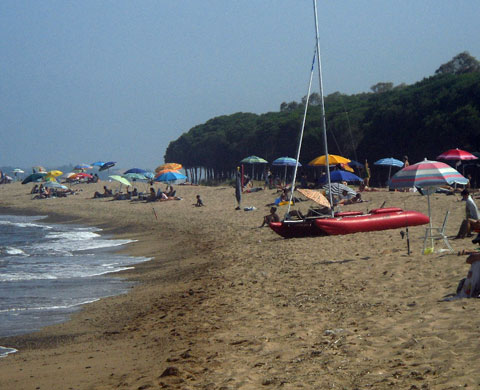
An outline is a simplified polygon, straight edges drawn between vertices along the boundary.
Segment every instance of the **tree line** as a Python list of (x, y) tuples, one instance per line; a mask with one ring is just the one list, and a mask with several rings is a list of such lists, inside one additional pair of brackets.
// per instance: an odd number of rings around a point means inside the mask
[[(480, 150), (480, 63), (467, 52), (463, 52), (438, 68), (435, 74), (412, 85), (403, 84), (396, 86), (388, 82), (379, 83), (371, 87), (372, 92), (352, 95), (347, 95), (336, 92), (325, 97), (325, 110), (329, 153), (338, 154), (363, 163), (367, 158), (370, 164), (380, 158), (409, 156), (410, 162), (417, 162), (426, 157), (431, 159), (446, 150), (457, 147), (471, 152)], [(279, 111), (259, 115), (251, 113), (238, 113), (217, 117), (194, 127), (169, 144), (165, 154), (165, 161), (182, 163), (193, 181), (199, 181), (198, 171), (204, 172), (204, 179), (211, 181), (221, 181), (231, 178), (241, 159), (255, 154), (270, 162), (281, 156), (295, 157), (306, 100), (305, 96), (300, 102), (281, 103)], [(324, 152), (320, 95), (313, 93), (310, 99), (300, 162), (304, 165)], [(373, 181), (377, 178), (373, 169)]]

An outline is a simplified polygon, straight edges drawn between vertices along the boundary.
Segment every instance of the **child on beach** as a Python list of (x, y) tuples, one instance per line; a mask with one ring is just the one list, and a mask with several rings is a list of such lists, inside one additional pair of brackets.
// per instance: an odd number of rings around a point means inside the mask
[(196, 197), (197, 201), (194, 205), (194, 206), (199, 207), (205, 206), (200, 196), (201, 195), (197, 195)]

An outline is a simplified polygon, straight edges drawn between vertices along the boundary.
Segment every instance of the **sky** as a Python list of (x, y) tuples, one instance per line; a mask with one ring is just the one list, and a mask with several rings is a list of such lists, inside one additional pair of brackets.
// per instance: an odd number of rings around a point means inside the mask
[[(161, 164), (168, 144), (193, 127), (218, 116), (241, 112), (264, 113), (278, 110), (282, 102), (299, 101), (306, 94), (315, 41), (312, 0), (42, 0), (1, 0), (0, 5), (0, 166), (28, 168), (37, 164), (52, 168), (64, 165), (114, 160), (120, 166), (152, 169)], [(480, 0), (318, 0), (318, 10), (324, 95), (338, 91), (345, 94), (368, 92), (373, 84), (384, 82), (412, 84), (432, 75), (439, 66), (465, 50), (480, 60)], [(313, 92), (320, 91), (316, 81)]]

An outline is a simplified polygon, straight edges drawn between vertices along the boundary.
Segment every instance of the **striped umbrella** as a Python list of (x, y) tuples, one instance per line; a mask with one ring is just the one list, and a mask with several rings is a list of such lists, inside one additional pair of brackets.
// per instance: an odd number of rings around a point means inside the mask
[(425, 160), (407, 167), (406, 167), (399, 171), (389, 180), (389, 188), (406, 188), (419, 187), (424, 188), (435, 187), (445, 185), (459, 184), (464, 185), (468, 183), (468, 179), (463, 176), (456, 170), (445, 163), (434, 161)]
[[(428, 215), (430, 219), (430, 232), (432, 227), (431, 219), (430, 194), (432, 192), (432, 188), (444, 185), (450, 185), (455, 184), (466, 185), (469, 181), (464, 177), (455, 169), (444, 163), (425, 159), (425, 160), (404, 168), (396, 173), (389, 181), (389, 188), (407, 188), (418, 187), (427, 189)], [(433, 237), (432, 239), (432, 249), (433, 247)]]

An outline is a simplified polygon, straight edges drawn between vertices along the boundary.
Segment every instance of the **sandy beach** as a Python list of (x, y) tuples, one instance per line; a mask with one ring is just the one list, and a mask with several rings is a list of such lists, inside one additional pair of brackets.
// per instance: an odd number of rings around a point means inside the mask
[[(476, 248), (471, 239), (451, 240), (455, 253), (448, 253), (441, 242), (436, 242), (434, 254), (422, 255), (424, 226), (409, 228), (411, 252), (408, 256), (406, 239), (402, 239), (400, 229), (343, 236), (283, 240), (268, 228), (258, 228), (277, 194), (269, 190), (244, 195), (242, 207), (256, 206), (254, 211), (236, 211), (234, 188), (228, 187), (175, 186), (182, 200), (150, 203), (91, 199), (94, 191), (101, 190), (103, 183), (78, 185), (79, 193), (66, 198), (33, 200), (29, 193), (31, 186), (16, 183), (0, 186), (0, 212), (47, 215), (52, 222), (70, 222), (101, 227), (104, 233), (137, 240), (124, 249), (129, 255), (153, 257), (148, 261), (118, 275), (138, 282), (128, 294), (104, 299), (86, 306), (67, 322), (45, 328), (36, 333), (0, 340), (0, 345), (15, 348), (20, 351), (0, 360), (0, 389), (204, 389), (451, 389), (480, 387), (478, 364), (480, 353), (478, 309), (480, 301), (476, 299), (441, 301), (448, 294), (455, 293), (458, 282), (466, 276), (469, 266), (457, 251)], [(385, 204), (427, 213), (427, 199), (416, 193), (379, 191), (363, 193), (366, 203), (344, 206), (343, 210), (368, 210)], [(440, 226), (448, 209), (447, 234), (455, 236), (465, 212), (460, 197), (437, 194), (431, 196), (433, 225)], [(199, 208), (192, 206), (198, 193), (207, 206)], [(299, 202), (297, 207), (305, 213), (311, 202)]]

